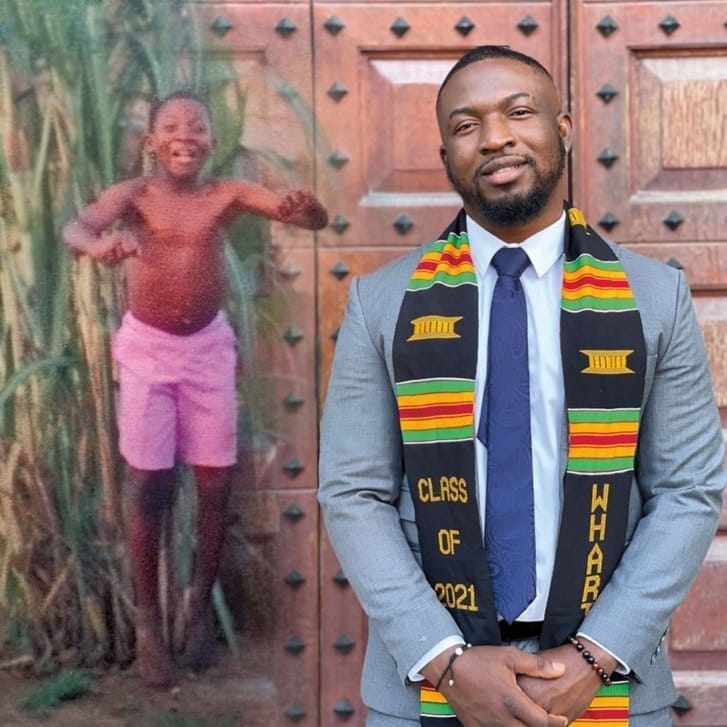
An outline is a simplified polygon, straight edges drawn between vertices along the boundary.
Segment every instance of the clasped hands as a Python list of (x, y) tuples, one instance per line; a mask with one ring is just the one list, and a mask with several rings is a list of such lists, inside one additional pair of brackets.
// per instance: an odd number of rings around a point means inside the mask
[[(601, 685), (600, 679), (576, 649), (568, 644), (536, 653), (528, 653), (511, 646), (481, 646), (470, 648), (454, 663), (451, 678), (443, 681), (440, 689), (464, 727), (564, 727), (574, 720), (587, 708)], [(447, 650), (423, 668), (423, 675), (434, 684), (446, 666), (451, 650)], [(608, 671), (616, 667), (615, 660), (596, 646), (587, 641)]]

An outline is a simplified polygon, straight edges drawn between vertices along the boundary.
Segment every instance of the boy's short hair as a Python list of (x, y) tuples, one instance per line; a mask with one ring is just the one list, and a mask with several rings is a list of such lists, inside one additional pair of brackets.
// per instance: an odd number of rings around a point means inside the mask
[(183, 99), (195, 101), (205, 108), (209, 117), (212, 116), (210, 108), (206, 101), (196, 93), (188, 89), (178, 89), (161, 98), (155, 96), (152, 100), (149, 112), (149, 120), (148, 125), (150, 131), (153, 131), (158, 115), (162, 107), (173, 100)]
[(444, 88), (451, 78), (461, 69), (473, 63), (489, 59), (507, 59), (517, 61), (537, 70), (543, 74), (553, 83), (552, 77), (548, 70), (538, 61), (534, 58), (511, 48), (505, 45), (482, 45), (471, 49), (464, 54), (455, 64), (447, 74), (439, 89), (437, 97), (437, 104)]

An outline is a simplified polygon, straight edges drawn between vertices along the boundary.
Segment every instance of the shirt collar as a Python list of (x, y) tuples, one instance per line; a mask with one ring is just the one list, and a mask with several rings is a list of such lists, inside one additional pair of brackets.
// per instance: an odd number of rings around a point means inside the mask
[[(541, 230), (517, 245), (524, 249), (530, 259), (532, 267), (538, 277), (544, 276), (563, 254), (564, 248), (565, 224), (565, 210), (556, 221), (547, 227)], [(472, 257), (476, 269), (482, 274), (489, 268), (492, 258), (499, 248), (503, 246), (515, 247), (515, 244), (507, 244), (482, 227), (470, 217), (466, 216), (467, 232), (470, 243)]]

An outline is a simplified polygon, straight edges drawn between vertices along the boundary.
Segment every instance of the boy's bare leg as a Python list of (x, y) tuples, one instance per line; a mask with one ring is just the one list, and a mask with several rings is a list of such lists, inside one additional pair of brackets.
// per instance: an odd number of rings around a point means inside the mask
[(185, 664), (191, 668), (200, 669), (211, 665), (213, 658), (212, 640), (214, 635), (214, 623), (211, 596), (212, 589), (218, 572), (227, 526), (227, 506), (230, 494), (232, 469), (194, 466), (197, 491), (197, 547), (190, 593), (188, 616), (188, 627), (185, 646)]
[(136, 625), (136, 648), (140, 674), (147, 683), (162, 686), (169, 685), (173, 680), (172, 663), (163, 639), (162, 619), (159, 597), (159, 558), (162, 524), (164, 515), (170, 512), (175, 496), (174, 470), (145, 471), (130, 467), (126, 504), (127, 534), (137, 610)]

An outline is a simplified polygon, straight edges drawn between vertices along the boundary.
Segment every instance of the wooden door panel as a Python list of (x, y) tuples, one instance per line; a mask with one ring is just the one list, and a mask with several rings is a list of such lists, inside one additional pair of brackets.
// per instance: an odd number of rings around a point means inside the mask
[[(258, 180), (274, 189), (293, 186), (314, 189), (313, 151), (315, 142), (312, 111), (312, 76), (310, 10), (309, 3), (299, 1), (290, 3), (217, 2), (192, 5), (211, 63), (219, 53), (219, 64), (231, 63), (233, 73), (245, 98), (243, 131), (241, 145)], [(274, 243), (279, 244), (313, 247), (313, 233), (288, 226), (273, 225)]]
[[(576, 135), (573, 172), (574, 197), (587, 212), (592, 223), (612, 238), (642, 252), (683, 268), (694, 295), (695, 308), (704, 334), (717, 401), (727, 425), (727, 243), (725, 239), (727, 188), (727, 6), (724, 2), (696, 0), (669, 3), (645, 1), (617, 2), (578, 0), (573, 3), (574, 30), (572, 54)], [(727, 593), (727, 514), (723, 511), (719, 530), (692, 590), (674, 617), (668, 643), (679, 693), (687, 700), (675, 718), (677, 724), (704, 725), (724, 724), (727, 707), (727, 628), (721, 603)]]
[[(320, 551), (321, 572), (320, 579), (321, 601), (321, 716), (323, 725), (341, 724), (348, 712), (353, 724), (363, 725), (365, 711), (360, 698), (360, 679), (367, 634), (366, 620), (338, 562), (326, 534), (322, 528)], [(377, 269), (389, 261), (407, 252), (409, 248), (389, 246), (377, 248), (355, 247), (323, 248), (319, 250), (318, 267), (320, 320), (321, 378), (321, 404), (325, 398), (325, 389), (335, 348), (336, 335), (344, 314), (350, 283), (354, 276), (362, 275)]]
[[(245, 663), (251, 663), (250, 678), (240, 687), (247, 690), (252, 682), (257, 683), (261, 708), (252, 707), (244, 722), (263, 727), (286, 724), (319, 725), (319, 636), (317, 464), (317, 437), (315, 291), (315, 234), (275, 222), (269, 226), (266, 265), (255, 259), (245, 261), (262, 271), (254, 302), (256, 330), (239, 332), (254, 340), (254, 356), (243, 363), (246, 400), (242, 414), (252, 421), (239, 483), (235, 491), (235, 514), (240, 526), (230, 538), (237, 561), (225, 570), (225, 585), (234, 596), (229, 601), (241, 624)], [(277, 190), (292, 187), (314, 189), (314, 126), (312, 122), (313, 82), (309, 1), (265, 3), (237, 1), (190, 4), (189, 11), (195, 13), (210, 65), (218, 64), (218, 76), (226, 67), (245, 98), (239, 174)]]
[(508, 44), (535, 56), (561, 73), (561, 2), (487, 3), (376, 4), (317, 3), (314, 7), (315, 36), (316, 114), (320, 126), (319, 187), (334, 217), (332, 228), (319, 237), (322, 245), (415, 245), (433, 237), (445, 226), (460, 200), (451, 191), (438, 156), (439, 140), (434, 108), (437, 89), (452, 64), (466, 49), (482, 42)]
[(221, 569), (220, 577), (230, 607), (239, 618), (240, 627), (237, 633), (241, 678), (238, 688), (242, 707), (239, 723), (249, 727), (265, 727), (295, 723), (314, 727), (321, 724), (318, 711), (317, 680), (319, 658), (318, 583), (318, 541), (310, 535), (318, 530), (318, 510), (314, 491), (257, 491), (248, 486), (233, 490), (231, 513), (235, 523), (231, 530)]
[[(719, 240), (722, 233), (727, 172), (724, 167), (727, 102), (727, 57), (724, 34), (725, 3), (693, 1), (669, 4), (650, 2), (593, 3), (583, 0), (575, 4), (574, 79), (576, 114), (576, 164), (574, 178), (576, 195), (598, 221), (612, 214), (601, 227), (623, 242), (686, 242)], [(680, 26), (670, 32), (659, 26), (673, 18)]]
[[(437, 89), (453, 62), (469, 47), (483, 43), (505, 43), (536, 56), (563, 78), (564, 62), (560, 52), (562, 23), (560, 3), (538, 2), (377, 4), (345, 3), (315, 3), (314, 10), (316, 114), (320, 127), (317, 184), (334, 222), (319, 238), (318, 271), (321, 403), (323, 401), (337, 334), (342, 319), (351, 278), (373, 270), (440, 233), (461, 203), (451, 190), (439, 158), (439, 136), (434, 109)], [(322, 625), (321, 679), (321, 724), (336, 725), (347, 719), (362, 726), (365, 710), (360, 701), (360, 678), (367, 624), (351, 589), (347, 586), (326, 535), (321, 533), (321, 603)], [(529, 36), (517, 27), (525, 18)]]

